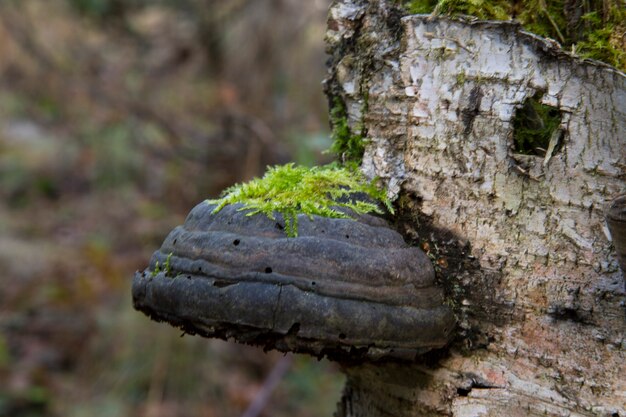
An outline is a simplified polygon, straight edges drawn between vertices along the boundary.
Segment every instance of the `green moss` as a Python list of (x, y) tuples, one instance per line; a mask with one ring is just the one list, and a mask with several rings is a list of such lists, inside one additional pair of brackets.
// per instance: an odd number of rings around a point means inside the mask
[(503, 20), (516, 19), (530, 32), (557, 40), (566, 48), (570, 48), (582, 57), (596, 59), (612, 65), (622, 71), (626, 71), (626, 8), (622, 0), (591, 0), (583, 2), (581, 6), (580, 17), (567, 16), (566, 11), (567, 5), (565, 0), (521, 0), (513, 2), (502, 0), (403, 0), (403, 7), (409, 14), (423, 14), (428, 13), (454, 15), (469, 15), (485, 20)]
[(171, 272), (171, 268), (170, 261), (173, 254), (174, 253), (170, 252), (167, 257), (164, 266), (164, 271), (167, 277)]
[(167, 257), (165, 262), (162, 266), (157, 260), (155, 263), (155, 268), (150, 272), (150, 276), (153, 278), (161, 272), (164, 272), (166, 276), (169, 276), (171, 272), (171, 268), (170, 261), (173, 254), (174, 253), (170, 252)]
[(626, 5), (621, 9), (613, 8), (608, 21), (603, 23), (601, 16), (596, 12), (589, 13), (583, 16), (583, 21), (590, 29), (585, 39), (577, 43), (575, 46), (577, 53), (584, 57), (599, 60), (611, 64), (619, 69), (626, 72)]
[(519, 20), (527, 31), (531, 32), (544, 37), (548, 37), (556, 40), (566, 46), (570, 46), (571, 44), (566, 37), (568, 32), (566, 19), (564, 11), (564, 2), (561, 0), (524, 0), (518, 10), (513, 8), (510, 12), (512, 16)]
[[(342, 163), (352, 166), (356, 166), (360, 165), (365, 149), (365, 134), (363, 124), (358, 127), (358, 132), (353, 132), (348, 123), (347, 112), (345, 104), (339, 97), (335, 97), (333, 101), (333, 106), (330, 111), (330, 119), (332, 127), (331, 137), (333, 142), (329, 150), (336, 155)], [(367, 109), (367, 97), (365, 97), (362, 111), (363, 115)]]
[(539, 95), (528, 99), (520, 109), (516, 113), (513, 121), (514, 131), (514, 148), (515, 153), (530, 155), (543, 155), (549, 148), (552, 137), (559, 127), (561, 119), (561, 115), (558, 109), (541, 103)]
[(150, 272), (150, 276), (153, 278), (157, 276), (161, 271), (160, 261), (159, 263), (158, 259), (155, 264), (155, 265), (154, 269)]
[(426, 0), (415, 0), (408, 2), (408, 10), (413, 13), (430, 13), (434, 11), (438, 14), (461, 14), (474, 16), (486, 20), (505, 20), (509, 18), (507, 10), (509, 2), (501, 0), (442, 0), (438, 1)]
[[(384, 192), (376, 187), (374, 183), (367, 181), (359, 171), (334, 164), (311, 168), (288, 164), (269, 168), (263, 178), (253, 180), (247, 183), (236, 185), (225, 190), (220, 199), (207, 201), (212, 204), (217, 204), (214, 213), (229, 204), (241, 203), (245, 206), (241, 210), (247, 210), (249, 215), (263, 214), (274, 220), (276, 212), (284, 216), (286, 234), (291, 237), (297, 236), (297, 214), (303, 214), (334, 218), (350, 218), (347, 214), (337, 209), (339, 207), (348, 208), (357, 213), (382, 213), (377, 202), (381, 202), (392, 212), (391, 205)], [(364, 192), (375, 201), (367, 202), (351, 198)]]
[(463, 85), (466, 81), (467, 78), (465, 73), (466, 72), (462, 71), (458, 73), (456, 77), (456, 81), (458, 85)]
[(405, 1), (403, 5), (406, 11), (410, 14), (427, 14), (432, 12), (437, 4), (437, 0), (412, 0), (410, 1)]

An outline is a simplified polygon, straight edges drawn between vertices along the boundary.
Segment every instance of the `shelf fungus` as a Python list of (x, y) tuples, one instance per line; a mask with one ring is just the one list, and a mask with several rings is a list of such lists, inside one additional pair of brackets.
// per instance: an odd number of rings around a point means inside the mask
[(352, 219), (298, 215), (298, 237), (287, 237), (283, 218), (277, 214), (274, 221), (263, 214), (251, 215), (238, 204), (227, 205), (215, 214), (215, 206), (204, 201), (193, 209), (182, 226), (176, 227), (153, 256), (148, 269), (136, 273), (133, 284), (134, 307), (157, 321), (166, 321), (188, 333), (236, 341), (282, 351), (301, 352), (337, 360), (374, 360), (384, 358), (410, 359), (431, 349), (443, 347), (450, 339), (455, 323), (451, 309), (443, 303), (442, 291), (435, 285), (434, 270), (428, 257), (418, 248), (408, 246), (400, 235), (391, 229), (383, 219), (369, 215), (359, 215)]

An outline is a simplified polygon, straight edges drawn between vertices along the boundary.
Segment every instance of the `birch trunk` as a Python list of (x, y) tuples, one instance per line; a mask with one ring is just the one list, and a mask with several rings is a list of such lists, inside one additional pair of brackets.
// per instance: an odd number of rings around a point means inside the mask
[[(346, 103), (349, 122), (355, 132), (362, 127), (368, 141), (361, 169), (370, 177), (380, 177), (398, 203), (398, 226), (407, 238), (424, 247), (439, 267), (439, 278), (458, 317), (458, 337), (447, 350), (431, 353), (415, 364), (374, 364), (346, 367), (348, 380), (337, 415), (341, 417), (406, 416), (626, 416), (626, 297), (623, 272), (619, 269), (604, 220), (603, 208), (607, 201), (626, 190), (626, 75), (604, 64), (577, 60), (549, 41), (522, 31), (516, 24), (401, 15), (390, 0), (337, 0), (330, 9), (327, 42), (331, 65), (325, 87), (331, 102), (338, 96)], [(553, 138), (558, 145), (545, 156), (515, 154), (513, 117), (530, 96), (561, 111), (560, 133)]]

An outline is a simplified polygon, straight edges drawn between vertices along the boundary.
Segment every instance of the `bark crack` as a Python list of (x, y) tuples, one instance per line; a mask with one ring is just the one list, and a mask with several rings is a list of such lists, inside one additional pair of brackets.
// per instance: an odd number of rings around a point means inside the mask
[(276, 317), (278, 310), (280, 306), (280, 302), (283, 289), (283, 285), (279, 283), (279, 290), (272, 314), (272, 318), (271, 327), (272, 331), (275, 327), (276, 321)]
[(480, 107), (483, 95), (483, 93), (480, 86), (474, 86), (470, 92), (469, 97), (469, 102), (467, 107), (462, 110), (462, 119), (464, 126), (464, 135), (467, 136), (471, 133), (474, 121), (479, 112)]
[(461, 386), (457, 387), (457, 392), (458, 396), (463, 397), (468, 396), (470, 392), (474, 389), (501, 389), (506, 387), (501, 385), (495, 384), (473, 373), (468, 373), (464, 375), (467, 378)]

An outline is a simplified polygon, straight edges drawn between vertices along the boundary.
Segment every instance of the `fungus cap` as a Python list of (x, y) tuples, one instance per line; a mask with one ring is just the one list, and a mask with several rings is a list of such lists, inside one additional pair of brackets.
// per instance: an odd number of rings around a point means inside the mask
[(391, 229), (383, 219), (369, 215), (360, 215), (353, 219), (298, 216), (298, 237), (286, 237), (282, 216), (276, 214), (275, 221), (263, 215), (249, 216), (240, 204), (229, 205), (214, 214), (214, 205), (203, 202), (193, 209), (183, 225), (174, 229), (151, 259), (149, 268), (135, 274), (132, 291), (134, 307), (156, 320), (168, 322), (186, 332), (236, 341), (282, 351), (300, 352), (337, 359), (413, 358), (418, 354), (443, 346), (449, 341), (455, 322), (451, 310), (443, 302), (442, 292), (435, 284), (433, 267), (429, 259), (420, 249), (406, 245), (401, 235)]

